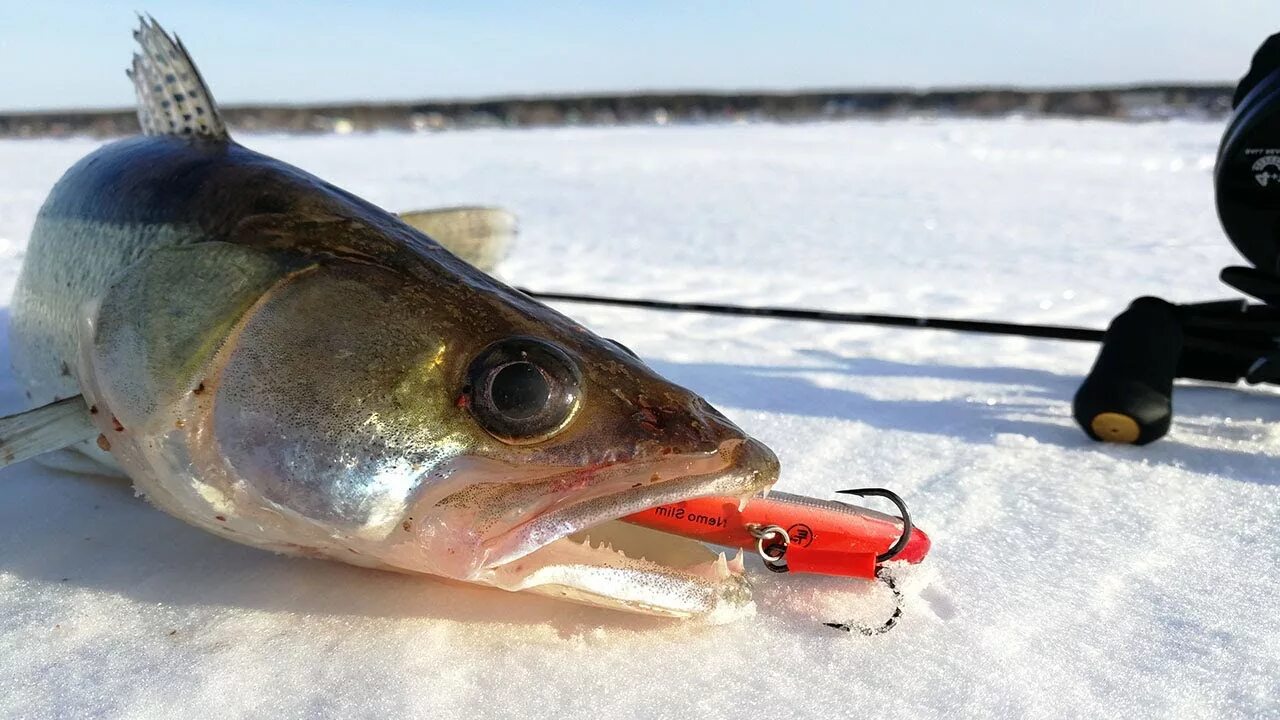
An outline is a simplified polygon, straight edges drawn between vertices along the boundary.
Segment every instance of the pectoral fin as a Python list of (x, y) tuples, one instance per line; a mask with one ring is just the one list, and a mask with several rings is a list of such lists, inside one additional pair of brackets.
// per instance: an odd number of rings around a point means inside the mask
[(494, 207), (457, 207), (400, 213), (400, 218), (410, 226), (426, 234), (456, 256), (484, 272), (491, 273), (509, 252), (517, 232), (517, 221), (513, 214), (503, 209)]
[(98, 436), (98, 431), (90, 421), (88, 407), (79, 395), (40, 407), (0, 418), (0, 468)]

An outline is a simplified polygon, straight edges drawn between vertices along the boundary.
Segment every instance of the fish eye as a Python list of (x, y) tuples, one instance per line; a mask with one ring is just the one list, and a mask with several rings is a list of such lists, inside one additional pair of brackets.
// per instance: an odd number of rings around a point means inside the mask
[(469, 410), (484, 430), (505, 443), (519, 445), (542, 441), (556, 434), (569, 424), (578, 407), (581, 393), (581, 377), (577, 365), (564, 351), (552, 344), (533, 337), (513, 337), (493, 343), (480, 352), (470, 365), (464, 392)]

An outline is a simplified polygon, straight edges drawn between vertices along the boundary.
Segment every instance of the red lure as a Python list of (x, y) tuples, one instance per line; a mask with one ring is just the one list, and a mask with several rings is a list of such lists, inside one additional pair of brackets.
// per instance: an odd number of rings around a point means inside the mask
[(738, 499), (722, 497), (698, 498), (653, 508), (622, 518), (627, 522), (721, 546), (758, 550), (771, 570), (875, 579), (878, 565), (890, 559), (919, 563), (929, 551), (932, 542), (924, 532), (912, 526), (899, 497), (885, 490), (870, 489), (843, 492), (858, 495), (876, 495), (891, 499), (903, 512), (902, 519), (853, 505), (778, 492), (751, 499), (740, 511)]

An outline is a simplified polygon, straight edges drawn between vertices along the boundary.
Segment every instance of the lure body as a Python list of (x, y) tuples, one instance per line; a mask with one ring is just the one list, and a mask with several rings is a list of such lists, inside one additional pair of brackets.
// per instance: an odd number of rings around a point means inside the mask
[[(776, 534), (761, 541), (760, 534), (763, 528), (778, 527), (786, 532), (785, 555), (789, 571), (874, 579), (878, 558), (897, 542), (905, 530), (901, 520), (869, 509), (781, 492), (772, 492), (766, 497), (754, 497), (743, 506), (737, 498), (721, 497), (697, 498), (649, 509), (626, 517), (627, 522), (716, 545), (746, 549), (760, 547), (763, 554), (782, 539)], [(914, 528), (905, 546), (893, 559), (919, 563), (930, 550), (931, 541), (924, 532)]]

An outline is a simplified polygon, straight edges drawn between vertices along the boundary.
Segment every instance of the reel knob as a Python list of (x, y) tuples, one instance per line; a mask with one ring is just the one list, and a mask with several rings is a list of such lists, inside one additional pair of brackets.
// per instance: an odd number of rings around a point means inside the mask
[(1094, 366), (1074, 397), (1073, 414), (1077, 422), (1091, 438), (1097, 441), (1143, 445), (1160, 438), (1168, 432), (1172, 418), (1172, 390), (1183, 345), (1183, 332), (1175, 306), (1159, 298), (1144, 297), (1136, 300), (1109, 325)]

